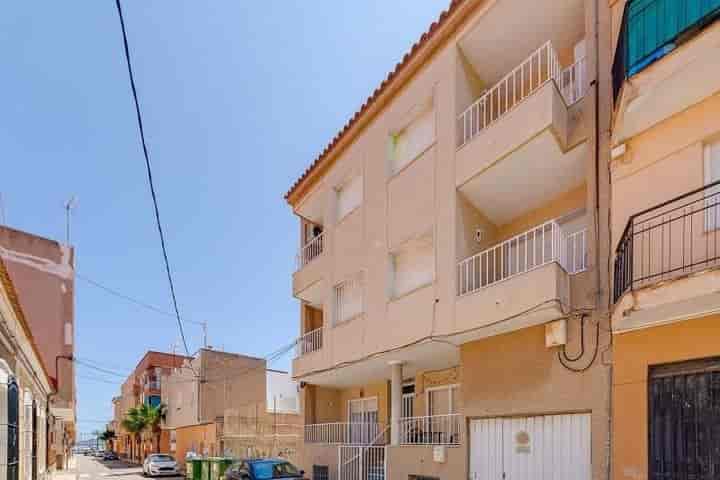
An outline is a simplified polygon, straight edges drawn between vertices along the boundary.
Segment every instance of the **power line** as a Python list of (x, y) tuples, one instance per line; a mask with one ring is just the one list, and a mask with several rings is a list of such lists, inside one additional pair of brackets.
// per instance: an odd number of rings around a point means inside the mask
[(81, 365), (106, 374), (113, 375), (123, 378), (125, 378), (128, 376), (126, 374), (122, 374), (111, 370), (96, 366), (89, 362), (77, 358), (73, 358), (74, 362), (79, 365)]
[(121, 383), (117, 381), (112, 381), (100, 378), (89, 376), (80, 375), (76, 375), (77, 378), (103, 383), (114, 385), (118, 385)]
[[(109, 294), (132, 303), (149, 311), (172, 318), (176, 318), (175, 314), (156, 306), (123, 293), (113, 288), (107, 286), (95, 280), (76, 272), (76, 277), (93, 286), (104, 291)], [(184, 322), (202, 326), (203, 330), (203, 345), (207, 348), (207, 322), (202, 322), (183, 317), (181, 322)]]
[(171, 293), (175, 314), (180, 334), (186, 354), (190, 357), (190, 351), (187, 344), (177, 302), (165, 241), (158, 205), (157, 196), (155, 191), (150, 160), (143, 127), (142, 118), (131, 62), (126, 30), (120, 0), (116, 0), (116, 4), (123, 38), (123, 43), (127, 68), (135, 107), (138, 126), (145, 162), (148, 180), (153, 203), (156, 223), (160, 239), (164, 262)]

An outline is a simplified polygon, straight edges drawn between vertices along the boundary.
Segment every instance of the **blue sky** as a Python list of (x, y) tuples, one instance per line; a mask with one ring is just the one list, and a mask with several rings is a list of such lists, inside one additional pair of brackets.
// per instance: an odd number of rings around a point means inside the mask
[[(298, 308), (289, 286), (297, 244), (297, 222), (281, 196), (447, 4), (448, 0), (339, 1), (227, 0), (200, 1), (123, 0), (123, 4), (140, 100), (182, 316), (209, 322), (210, 344), (225, 350), (262, 356), (298, 336)], [(0, 82), (0, 189), (9, 226), (60, 240), (64, 238), (63, 202), (73, 194), (79, 197), (72, 230), (79, 273), (136, 298), (169, 310), (171, 306), (151, 205), (121, 45), (121, 38), (114, 0), (79, 0), (71, 2), (14, 1), (3, 5), (0, 17), (0, 56), (4, 67)], [(115, 370), (129, 372), (147, 349), (166, 350), (179, 338), (173, 319), (136, 307), (78, 280), (76, 290), (77, 355)], [(88, 432), (103, 425), (91, 421), (109, 419), (116, 377), (78, 367), (80, 432)], [(201, 345), (200, 327), (185, 325), (192, 350)], [(289, 357), (273, 365), (289, 369)]]

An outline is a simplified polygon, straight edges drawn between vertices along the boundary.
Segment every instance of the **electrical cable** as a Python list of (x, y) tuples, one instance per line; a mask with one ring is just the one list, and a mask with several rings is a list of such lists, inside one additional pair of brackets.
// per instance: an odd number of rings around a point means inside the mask
[(570, 362), (574, 362), (580, 359), (584, 355), (585, 351), (584, 339), (585, 321), (585, 315), (583, 314), (580, 319), (580, 352), (576, 356), (572, 357), (568, 356), (566, 351), (566, 347), (564, 344), (561, 350), (563, 356), (566, 361)]
[(190, 357), (190, 351), (185, 336), (183, 325), (181, 320), (167, 251), (165, 239), (160, 216), (157, 198), (154, 185), (149, 155), (143, 127), (142, 118), (132, 67), (126, 29), (120, 0), (116, 0), (116, 5), (122, 33), (124, 50), (127, 68), (135, 107), (138, 126), (144, 157), (149, 186), (154, 208), (155, 220), (160, 240), (166, 272), (169, 284), (174, 310), (180, 334), (186, 354)]
[(126, 378), (128, 375), (116, 372), (94, 365), (91, 363), (75, 358), (73, 358), (73, 362), (79, 365), (81, 365), (106, 374), (113, 375), (123, 378)]
[(581, 373), (587, 371), (594, 363), (597, 357), (599, 349), (600, 335), (600, 326), (598, 321), (596, 327), (596, 339), (594, 351), (592, 357), (587, 365), (581, 368), (572, 367), (566, 363), (563, 359), (560, 351), (558, 351), (558, 359), (562, 366), (568, 370), (577, 373)]

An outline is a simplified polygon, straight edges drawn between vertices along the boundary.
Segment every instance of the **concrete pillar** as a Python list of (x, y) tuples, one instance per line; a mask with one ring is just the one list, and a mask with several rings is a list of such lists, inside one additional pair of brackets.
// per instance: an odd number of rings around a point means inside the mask
[(398, 361), (390, 362), (391, 369), (391, 445), (396, 446), (400, 445), (400, 423), (402, 408), (402, 385), (403, 381), (402, 368), (402, 362)]

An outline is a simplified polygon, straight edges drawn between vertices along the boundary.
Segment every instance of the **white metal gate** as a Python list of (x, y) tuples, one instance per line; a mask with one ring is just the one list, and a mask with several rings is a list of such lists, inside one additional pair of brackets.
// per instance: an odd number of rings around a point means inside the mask
[(591, 476), (591, 457), (590, 414), (569, 414), (514, 418), (479, 419), (470, 421), (470, 480), (589, 480)]
[(348, 446), (344, 445), (338, 447), (338, 476), (339, 480), (385, 480), (386, 476), (386, 446)]

